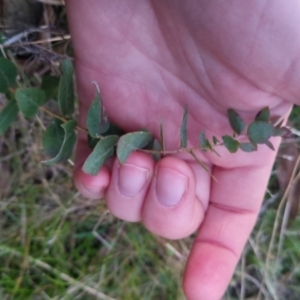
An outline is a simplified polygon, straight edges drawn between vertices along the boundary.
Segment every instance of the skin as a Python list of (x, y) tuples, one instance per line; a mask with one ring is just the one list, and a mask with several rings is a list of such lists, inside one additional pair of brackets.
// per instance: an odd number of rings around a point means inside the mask
[[(133, 131), (146, 128), (159, 138), (160, 123), (163, 119), (167, 149), (171, 150), (179, 148), (179, 129), (185, 104), (189, 108), (188, 147), (197, 146), (198, 135), (204, 128), (208, 137), (231, 133), (226, 114), (227, 108), (233, 108), (249, 123), (261, 108), (270, 106), (272, 116), (287, 117), (293, 103), (300, 103), (300, 2), (290, 0), (254, 1), (227, 0), (192, 0), (188, 1), (170, 0), (151, 1), (123, 0), (92, 0), (86, 1), (66, 0), (70, 28), (73, 40), (80, 107), (79, 123), (85, 127), (86, 111), (94, 96), (95, 89), (91, 82), (95, 81), (99, 84), (105, 108), (110, 119), (126, 131)], [(76, 167), (74, 177), (77, 188), (85, 196), (96, 199), (104, 197), (108, 207), (114, 215), (124, 220), (142, 222), (146, 228), (155, 234), (171, 239), (183, 238), (198, 230), (186, 267), (183, 283), (185, 294), (189, 300), (216, 300), (221, 298), (225, 291), (258, 215), (276, 153), (265, 146), (260, 146), (258, 152), (229, 154), (226, 149), (218, 148), (221, 158), (214, 154), (197, 152), (197, 156), (206, 164), (218, 181), (214, 181), (189, 154), (176, 154), (166, 157), (156, 163), (146, 154), (139, 152), (132, 153), (125, 165), (121, 165), (113, 158), (94, 178), (81, 172), (81, 166), (89, 151), (85, 138), (82, 134), (77, 149)], [(277, 138), (271, 141), (277, 149), (281, 140)]]

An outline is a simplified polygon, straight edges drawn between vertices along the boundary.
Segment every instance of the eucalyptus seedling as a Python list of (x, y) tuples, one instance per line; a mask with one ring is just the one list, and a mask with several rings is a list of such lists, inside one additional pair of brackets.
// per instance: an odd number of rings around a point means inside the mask
[[(129, 155), (136, 150), (151, 153), (157, 161), (164, 155), (173, 154), (177, 152), (187, 152), (208, 172), (207, 168), (195, 154), (196, 149), (204, 152), (211, 151), (219, 155), (215, 148), (223, 146), (232, 154), (240, 150), (246, 152), (257, 151), (258, 145), (263, 144), (274, 150), (270, 138), (284, 135), (289, 131), (279, 120), (271, 121), (270, 110), (266, 107), (259, 111), (252, 122), (247, 126), (241, 116), (234, 109), (228, 109), (227, 113), (228, 119), (232, 132), (220, 137), (213, 136), (210, 141), (206, 136), (205, 131), (199, 132), (199, 142), (197, 148), (188, 148), (188, 107), (184, 108), (182, 120), (179, 131), (180, 147), (167, 152), (165, 146), (165, 136), (162, 122), (160, 126), (160, 141), (154, 138), (150, 132), (146, 130), (124, 133), (114, 125), (110, 123), (104, 109), (99, 86), (94, 82), (96, 89), (94, 98), (88, 110), (86, 128), (79, 127), (73, 118), (75, 106), (74, 87), (74, 70), (71, 60), (65, 59), (61, 64), (61, 74), (58, 87), (57, 102), (60, 113), (60, 116), (50, 111), (43, 106), (51, 97), (46, 96), (53, 93), (53, 87), (47, 90), (47, 85), (42, 84), (40, 88), (24, 87), (19, 87), (17, 80), (18, 70), (12, 62), (4, 58), (0, 58), (0, 92), (6, 96), (7, 104), (0, 113), (0, 136), (4, 133), (14, 121), (20, 111), (27, 118), (32, 118), (41, 110), (52, 116), (54, 121), (46, 129), (43, 139), (43, 145), (45, 152), (49, 159), (41, 162), (47, 165), (51, 165), (67, 161), (71, 156), (77, 140), (77, 131), (84, 131), (88, 136), (88, 142), (92, 150), (83, 165), (83, 171), (88, 174), (96, 175), (109, 158), (115, 155), (122, 164), (126, 162)], [(57, 79), (50, 81), (56, 83)]]

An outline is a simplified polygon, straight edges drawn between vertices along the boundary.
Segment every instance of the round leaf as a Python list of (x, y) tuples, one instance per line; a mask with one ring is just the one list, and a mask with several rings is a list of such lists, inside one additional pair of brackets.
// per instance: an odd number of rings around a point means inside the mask
[(27, 118), (31, 118), (36, 115), (38, 111), (38, 107), (44, 104), (46, 101), (45, 93), (41, 89), (35, 88), (25, 88), (23, 89), (17, 89), (16, 94), (15, 96), (21, 111)]
[(274, 128), (271, 124), (263, 121), (255, 121), (249, 125), (247, 132), (249, 140), (254, 144), (265, 144), (273, 134)]
[[(59, 162), (65, 162), (71, 157), (76, 140), (76, 135), (75, 131), (76, 123), (74, 120), (71, 120), (61, 125), (59, 122), (56, 122), (53, 127), (50, 125), (45, 134), (43, 140), (43, 145), (45, 149), (46, 153), (51, 154), (53, 158), (47, 161), (41, 162), (47, 165), (53, 165)], [(63, 131), (62, 131), (57, 127), (61, 127)]]
[(57, 156), (60, 150), (64, 140), (64, 131), (62, 127), (61, 128), (62, 122), (59, 120), (55, 119), (54, 123), (50, 125), (49, 126), (46, 131), (43, 138), (43, 147), (46, 154), (48, 156), (53, 158), (53, 157)]

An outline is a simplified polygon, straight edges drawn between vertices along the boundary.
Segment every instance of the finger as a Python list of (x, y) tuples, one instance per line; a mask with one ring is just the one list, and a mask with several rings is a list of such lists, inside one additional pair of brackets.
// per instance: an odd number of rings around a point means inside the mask
[(96, 176), (88, 175), (82, 171), (82, 166), (84, 162), (88, 156), (90, 154), (91, 150), (88, 145), (86, 139), (80, 133), (76, 150), (76, 154), (74, 170), (74, 182), (76, 187), (81, 194), (86, 197), (92, 199), (99, 199), (104, 197), (105, 193), (110, 181), (110, 170), (108, 166), (103, 166)]
[(212, 182), (211, 200), (204, 221), (201, 226), (198, 234), (191, 251), (188, 261), (184, 278), (184, 290), (189, 300), (199, 300), (203, 299), (220, 300), (231, 278), (247, 240), (255, 223), (268, 181), (269, 175), (271, 170), (272, 161), (266, 167), (252, 167), (236, 168), (228, 170), (215, 166), (214, 175), (220, 183)]
[(153, 175), (154, 163), (153, 159), (148, 154), (137, 152), (133, 152), (127, 160), (125, 164), (122, 164), (116, 159), (113, 166), (112, 172), (111, 181), (106, 194), (105, 200), (108, 207), (112, 214), (117, 217), (124, 220), (134, 222), (141, 220), (141, 209)]
[(209, 176), (203, 168), (199, 165), (197, 166), (195, 162), (191, 163), (192, 167), (183, 160), (173, 157), (166, 157), (157, 163), (153, 180), (144, 204), (142, 212), (142, 221), (147, 229), (157, 235), (171, 239), (177, 239), (185, 237), (194, 232), (202, 221), (206, 208), (209, 196), (209, 192), (210, 180)]

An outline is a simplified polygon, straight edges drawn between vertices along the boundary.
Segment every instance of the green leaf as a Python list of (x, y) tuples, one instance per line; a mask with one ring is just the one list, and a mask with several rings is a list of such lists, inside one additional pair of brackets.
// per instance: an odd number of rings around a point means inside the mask
[(165, 138), (163, 126), (163, 122), (161, 122), (160, 127), (160, 137), (162, 148), (164, 154), (166, 149), (165, 146)]
[(8, 92), (10, 87), (15, 87), (16, 85), (16, 79), (18, 72), (17, 68), (16, 67), (12, 62), (7, 59), (3, 58), (0, 58), (0, 93), (4, 93), (4, 94)]
[(47, 161), (42, 161), (43, 164), (49, 165), (53, 165), (59, 162), (65, 162), (71, 157), (76, 140), (76, 135), (75, 130), (76, 126), (76, 122), (73, 120), (68, 121), (67, 123), (61, 124), (61, 122), (55, 119), (55, 123), (49, 126), (45, 133), (43, 140), (43, 146), (47, 155), (53, 158)]
[(236, 111), (232, 109), (228, 109), (227, 111), (229, 122), (231, 126), (231, 127), (236, 134), (241, 134), (245, 127), (245, 124), (242, 118)]
[(135, 132), (126, 134), (121, 137), (120, 137), (117, 148), (117, 156), (119, 160), (122, 164), (126, 162), (126, 160), (132, 151), (139, 149), (141, 149), (147, 145), (152, 139), (152, 137), (151, 133), (143, 131), (138, 131), (140, 132)]
[(213, 144), (215, 145), (219, 143), (219, 141), (214, 135), (213, 137)]
[(109, 128), (109, 123), (107, 118), (105, 114), (105, 111), (102, 105), (102, 102), (101, 95), (98, 89), (97, 88), (96, 93), (94, 99), (92, 103), (89, 108), (87, 116), (87, 127), (90, 135), (95, 138), (99, 138), (100, 137), (102, 133), (106, 132)]
[(240, 145), (240, 143), (236, 140), (230, 136), (228, 135), (224, 135), (226, 136), (222, 136), (223, 141), (224, 145), (228, 150), (230, 153), (234, 153), (237, 152), (238, 149)]
[(1, 135), (6, 131), (16, 118), (18, 114), (19, 110), (18, 106), (15, 100), (11, 100), (13, 101), (9, 101), (0, 114), (0, 135)]
[(209, 141), (210, 140), (206, 139), (206, 145), (207, 149), (211, 150), (209, 151), (214, 151), (213, 147)]
[(256, 114), (255, 121), (257, 121), (269, 122), (270, 115), (270, 111), (268, 107), (263, 108), (257, 115)]
[(269, 138), (273, 135), (274, 129), (274, 127), (269, 123), (262, 121), (255, 121), (251, 123), (248, 128), (247, 133), (249, 140), (254, 144), (265, 144), (265, 142), (269, 140)]
[(245, 152), (252, 152), (257, 151), (257, 147), (256, 143), (255, 145), (251, 143), (240, 143), (240, 149)]
[(38, 111), (38, 107), (42, 105), (46, 102), (45, 93), (41, 89), (35, 88), (24, 88), (22, 89), (17, 89), (15, 96), (19, 106), (20, 110), (25, 116), (25, 117), (30, 118), (34, 117), (37, 113)]
[(52, 157), (56, 157), (59, 152), (63, 143), (65, 134), (63, 128), (60, 126), (64, 123), (58, 119), (54, 119), (54, 123), (51, 124), (47, 129), (44, 135), (43, 140), (43, 147), (45, 152), (47, 156)]
[(267, 146), (272, 150), (275, 151), (275, 149), (273, 145), (270, 141), (266, 141), (265, 144)]
[(57, 76), (44, 75), (42, 79), (41, 89), (45, 92), (46, 99), (47, 101), (52, 99), (57, 100), (57, 98), (59, 90), (60, 78)]
[(62, 74), (60, 81), (58, 96), (58, 101), (61, 113), (65, 116), (69, 116), (73, 114), (74, 110), (74, 101), (75, 103), (74, 94), (73, 73), (74, 73), (73, 66), (71, 60), (67, 59), (66, 59), (62, 62), (61, 66)]
[(207, 141), (205, 133), (205, 130), (202, 130), (199, 136), (199, 143), (201, 148), (203, 148), (200, 150), (206, 150), (207, 146), (206, 140)]
[(182, 121), (180, 131), (181, 142), (181, 146), (182, 148), (186, 148), (187, 146), (187, 126), (188, 112), (187, 105), (184, 110), (183, 118)]
[(108, 136), (99, 141), (93, 151), (88, 157), (85, 162), (83, 166), (83, 171), (88, 174), (95, 175), (97, 175), (100, 169), (103, 165), (114, 153), (114, 148), (117, 142), (118, 142), (119, 136), (115, 135), (111, 135), (113, 136)]
[(152, 154), (153, 157), (156, 162), (160, 160), (161, 158), (161, 156), (160, 151), (163, 150), (161, 145), (159, 141), (156, 138), (153, 142), (152, 150), (153, 150), (158, 152)]

